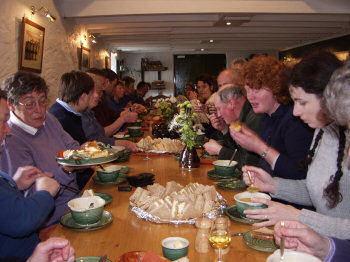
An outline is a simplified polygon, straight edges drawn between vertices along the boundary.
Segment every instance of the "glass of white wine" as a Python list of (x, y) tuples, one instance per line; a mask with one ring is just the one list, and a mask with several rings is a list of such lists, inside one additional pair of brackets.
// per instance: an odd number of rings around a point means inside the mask
[(223, 249), (227, 248), (230, 244), (231, 240), (231, 236), (229, 228), (228, 223), (216, 223), (212, 226), (209, 237), (209, 241), (212, 247), (216, 249), (218, 249), (218, 258), (217, 262), (223, 262), (222, 257), (222, 249)]
[(152, 148), (153, 145), (150, 143), (146, 143), (144, 139), (143, 142), (143, 146), (142, 146), (144, 151), (146, 152), (146, 157), (142, 160), (152, 160), (149, 156), (149, 152)]

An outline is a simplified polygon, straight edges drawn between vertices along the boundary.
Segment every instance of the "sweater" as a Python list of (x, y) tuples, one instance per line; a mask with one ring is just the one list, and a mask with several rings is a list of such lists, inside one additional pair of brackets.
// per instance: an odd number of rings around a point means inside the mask
[[(44, 125), (37, 130), (36, 134), (33, 135), (25, 131), (20, 127), (12, 122), (12, 115), (8, 123), (11, 129), (10, 136), (6, 137), (3, 143), (3, 149), (0, 155), (0, 169), (13, 177), (18, 167), (25, 166), (34, 166), (43, 171), (52, 173), (55, 180), (61, 183), (77, 189), (76, 176), (75, 171), (71, 174), (66, 174), (56, 161), (56, 157), (58, 150), (77, 149), (80, 147), (79, 143), (71, 138), (69, 134), (65, 132), (56, 118), (49, 113), (46, 113), (46, 119)], [(75, 197), (76, 194), (62, 187), (55, 198), (55, 206), (54, 210), (50, 215), (45, 225), (48, 226), (58, 222), (61, 217), (66, 213), (68, 209), (67, 202)], [(30, 196), (34, 194), (35, 190), (35, 184), (26, 191), (26, 196)]]
[[(350, 171), (346, 164), (346, 160), (343, 161), (342, 166), (343, 175), (339, 183), (339, 190), (342, 195), (343, 199), (334, 209), (328, 209), (326, 200), (323, 196), (323, 191), (329, 183), (330, 177), (335, 174), (339, 143), (338, 139), (339, 133), (338, 128), (334, 123), (323, 128), (324, 133), (315, 152), (313, 160), (309, 167), (306, 179), (302, 180), (292, 180), (277, 178), (278, 184), (278, 191), (274, 197), (303, 205), (314, 205), (316, 212), (304, 209), (302, 209), (299, 217), (299, 221), (309, 226), (319, 233), (325, 235), (342, 239), (350, 239)], [(349, 131), (347, 131), (347, 139), (349, 139)], [(348, 148), (348, 141), (345, 148)], [(315, 136), (319, 132), (315, 131)]]
[(15, 182), (12, 178), (3, 172), (0, 171), (0, 243), (0, 258), (11, 256), (26, 258), (30, 256), (36, 246), (39, 242), (38, 236), (35, 232), (45, 220), (54, 207), (54, 198), (46, 191), (39, 191), (33, 194), (32, 196), (25, 198), (22, 193), (19, 191)]

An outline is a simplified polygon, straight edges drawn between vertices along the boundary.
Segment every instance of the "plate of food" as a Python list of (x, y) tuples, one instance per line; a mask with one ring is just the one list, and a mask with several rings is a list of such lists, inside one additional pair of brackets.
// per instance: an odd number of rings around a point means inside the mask
[(111, 162), (117, 159), (118, 157), (116, 150), (109, 146), (107, 146), (100, 142), (92, 141), (84, 144), (82, 149), (72, 150), (59, 150), (57, 154), (56, 160), (60, 165), (75, 166), (88, 166), (97, 165), (105, 163)]
[(252, 248), (253, 249), (264, 252), (273, 252), (279, 247), (275, 244), (274, 239), (274, 230), (264, 227), (256, 229), (255, 229), (244, 234), (243, 241), (244, 239), (245, 244)]

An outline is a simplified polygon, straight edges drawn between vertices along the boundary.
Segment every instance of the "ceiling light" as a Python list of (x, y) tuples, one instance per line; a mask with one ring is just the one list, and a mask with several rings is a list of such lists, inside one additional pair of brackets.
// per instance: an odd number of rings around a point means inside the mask
[(37, 9), (33, 6), (31, 6), (31, 11), (32, 15), (33, 15), (38, 12), (39, 12), (46, 17), (52, 22), (55, 22), (56, 18), (49, 12), (49, 9), (44, 6), (40, 7), (42, 8)]
[(226, 22), (226, 25), (231, 25), (231, 22), (227, 21), (229, 22)]
[(98, 43), (97, 42), (95, 36), (92, 34), (90, 34), (89, 37), (91, 38), (91, 42), (94, 44)]
[(212, 43), (215, 41), (212, 39), (210, 39), (209, 42)]
[(205, 49), (203, 48), (199, 49), (202, 51), (205, 51)]

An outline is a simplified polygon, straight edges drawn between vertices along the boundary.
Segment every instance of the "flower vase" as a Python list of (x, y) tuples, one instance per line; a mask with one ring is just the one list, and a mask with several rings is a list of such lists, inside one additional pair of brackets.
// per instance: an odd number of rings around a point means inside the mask
[(180, 157), (179, 166), (182, 168), (198, 168), (200, 165), (200, 158), (199, 158), (196, 150), (195, 147), (192, 147), (192, 149), (188, 149), (190, 148), (186, 145), (182, 151)]

